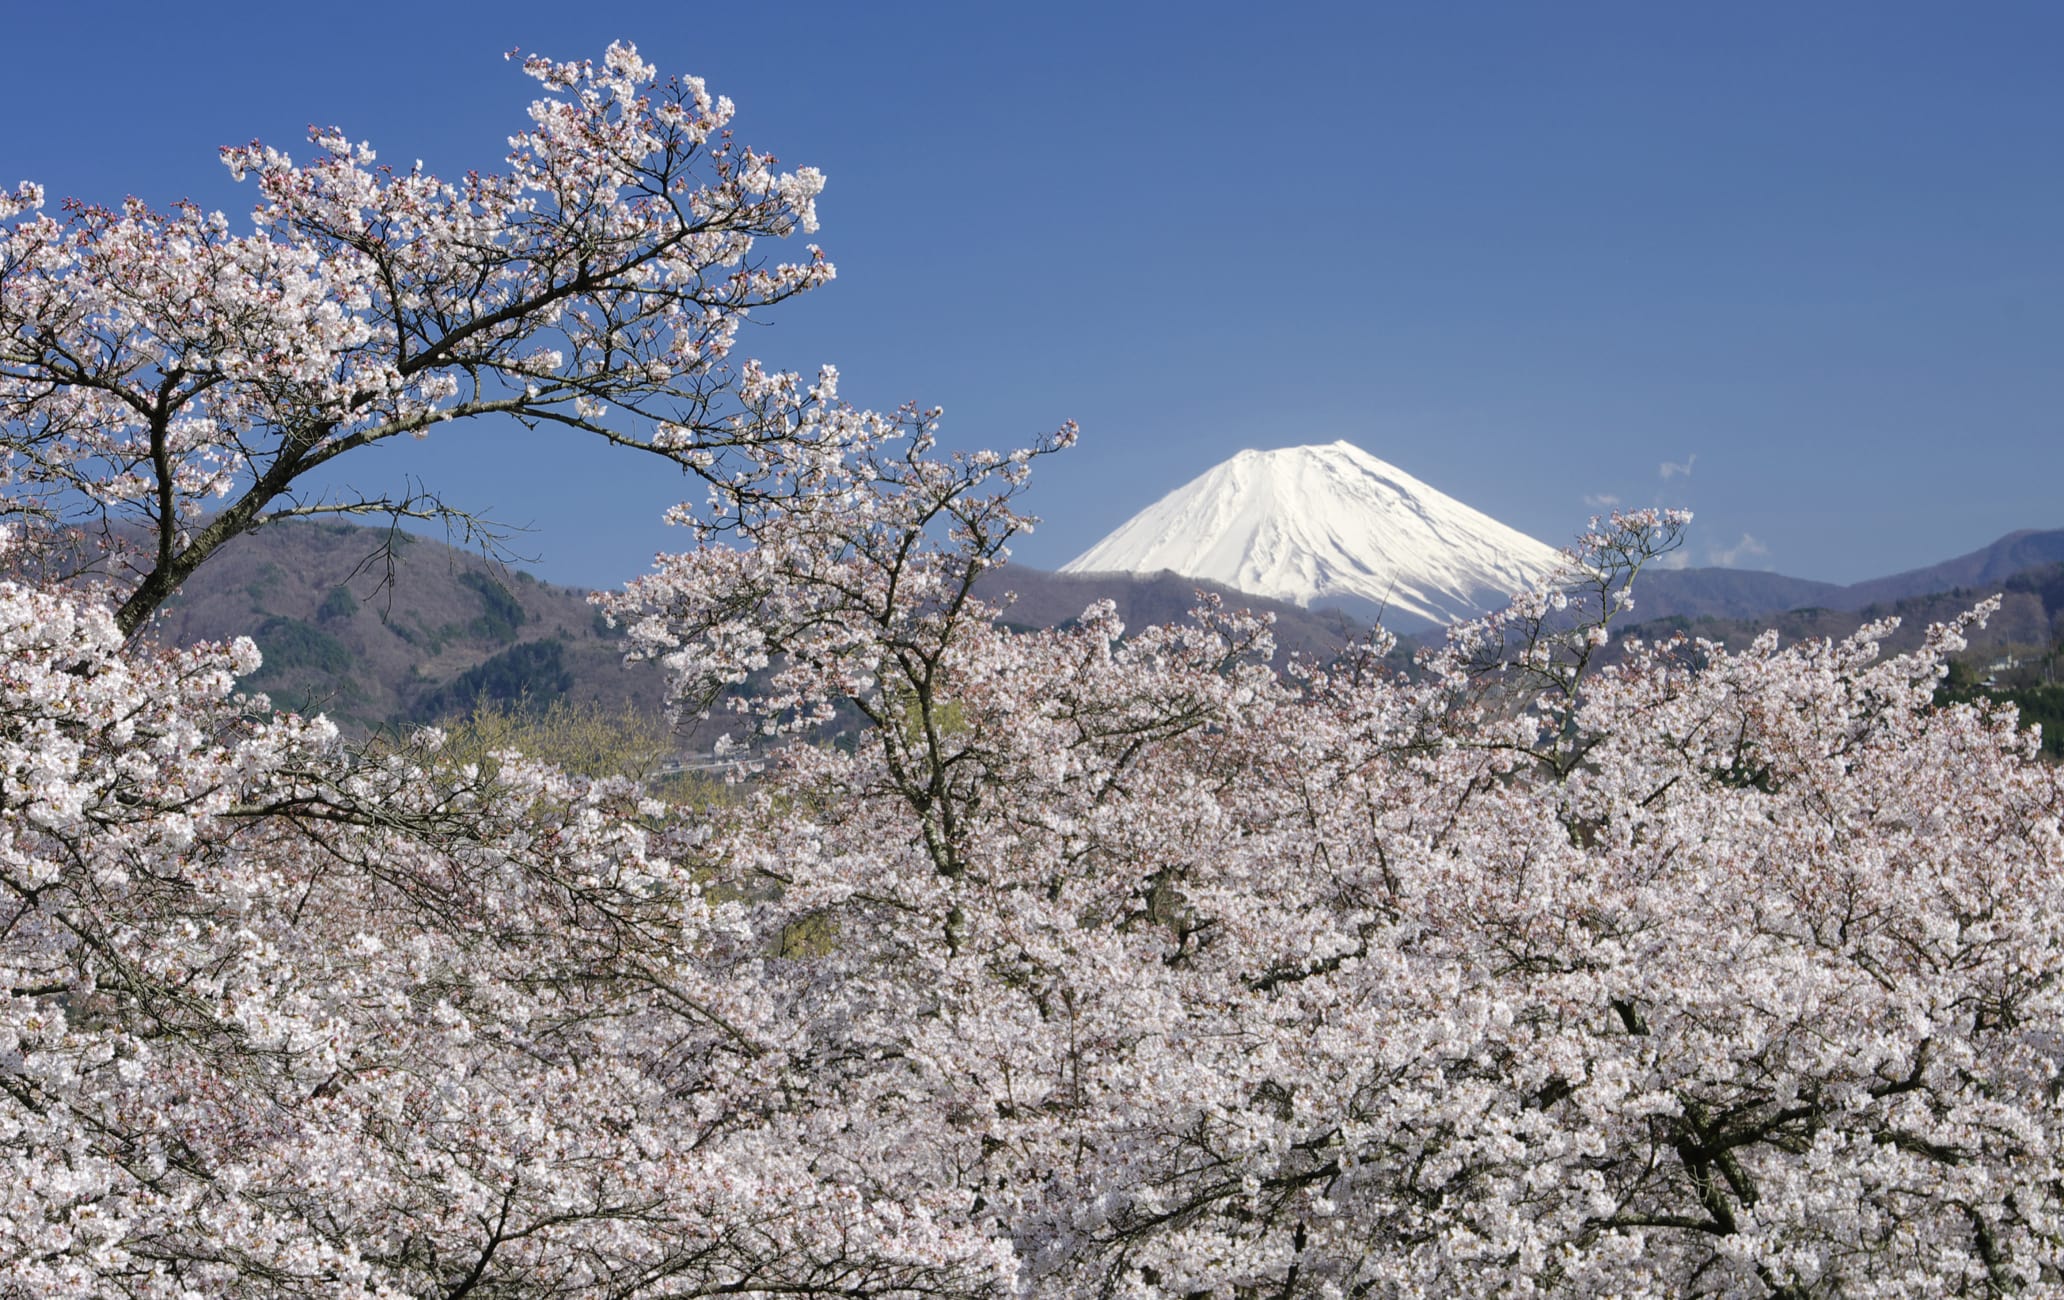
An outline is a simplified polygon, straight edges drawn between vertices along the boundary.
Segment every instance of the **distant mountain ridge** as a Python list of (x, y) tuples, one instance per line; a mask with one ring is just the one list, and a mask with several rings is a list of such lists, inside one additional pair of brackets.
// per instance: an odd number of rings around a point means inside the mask
[[(382, 554), (386, 531), (338, 524), (293, 523), (276, 526), (234, 542), (193, 577), (149, 629), (165, 645), (251, 635), (266, 663), (243, 687), (270, 693), (278, 706), (327, 713), (351, 731), (405, 725), (463, 713), (478, 698), (548, 704), (557, 699), (657, 714), (663, 709), (664, 680), (655, 665), (624, 665), (622, 638), (599, 618), (584, 590), (546, 583), (437, 542), (401, 535), (391, 555)], [(1952, 617), (1985, 596), (2005, 591), (2004, 607), (1973, 647), (2046, 644), (2064, 633), (2064, 530), (2024, 530), (1939, 564), (1845, 586), (1732, 569), (1650, 570), (1638, 579), (1628, 634), (1658, 636), (1680, 629), (1736, 643), (1769, 625), (1788, 638), (1844, 635), (1867, 617), (1896, 614), (1908, 620), (1893, 648), (1917, 639), (1924, 623)], [(1185, 618), (1201, 590), (1234, 607), (1272, 614), (1280, 651), (1324, 659), (1367, 630), (1367, 623), (1343, 612), (1274, 601), (1172, 573), (1053, 573), (1010, 564), (982, 576), (977, 594), (1003, 607), (1002, 622), (1023, 628), (1064, 625), (1095, 600), (1111, 599), (1130, 629)], [(683, 734), (683, 745), (703, 743), (725, 727), (722, 719)]]
[(1984, 600), (1999, 597), (1999, 607), (1984, 627), (1970, 630), (1968, 659), (1988, 659), (2005, 651), (2044, 653), (2064, 639), (2064, 562), (2025, 569), (2000, 580), (1911, 594), (1858, 606), (1815, 605), (1738, 617), (1694, 616), (1655, 613), (1638, 597), (1632, 620), (1620, 627), (1621, 636), (1655, 640), (1681, 632), (1739, 649), (1765, 630), (1775, 630), (1783, 642), (1847, 636), (1865, 623), (1897, 618), (1900, 626), (1883, 641), (1888, 652), (1901, 652), (1917, 648), (1930, 624), (1952, 621)]
[(1273, 634), (1279, 653), (1323, 659), (1334, 655), (1351, 640), (1368, 632), (1368, 623), (1336, 609), (1309, 609), (1287, 602), (1258, 597), (1225, 586), (1164, 571), (1148, 574), (1075, 573), (1042, 571), (1012, 564), (985, 573), (976, 581), (976, 595), (1002, 607), (1001, 623), (1018, 627), (1055, 627), (1074, 621), (1094, 601), (1111, 599), (1122, 624), (1129, 630), (1187, 620), (1202, 595), (1215, 596), (1230, 610), (1245, 610), (1274, 616)]
[(1911, 598), (2001, 583), (2032, 569), (2064, 562), (2064, 529), (2012, 531), (1986, 547), (1936, 564), (1847, 585), (1818, 582), (1762, 571), (1704, 568), (1645, 571), (1636, 582), (1636, 615), (1644, 620), (1663, 617), (1740, 619), (1805, 609), (1852, 612)]
[(2052, 530), (2021, 530), (2008, 534), (1988, 546), (1937, 564), (1843, 587), (1842, 602), (1830, 608), (1857, 609), (1876, 603), (1955, 589), (2003, 583), (2017, 575), (2039, 567), (2064, 562), (2064, 529)]
[(1241, 452), (1161, 498), (1061, 568), (1062, 574), (1150, 574), (1166, 571), (1306, 607), (1335, 605), (1365, 616), (1380, 613), (1393, 629), (1439, 625), (1494, 609), (1561, 566), (1562, 553), (1497, 521), (1346, 441), (1329, 444)]

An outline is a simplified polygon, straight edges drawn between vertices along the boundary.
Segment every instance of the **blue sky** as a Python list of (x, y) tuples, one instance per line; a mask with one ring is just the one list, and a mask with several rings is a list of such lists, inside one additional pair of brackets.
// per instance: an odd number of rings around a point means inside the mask
[[(829, 174), (818, 238), (841, 271), (837, 283), (783, 308), (747, 346), (782, 366), (838, 365), (853, 400), (943, 404), (949, 444), (1008, 446), (1072, 417), (1083, 442), (1044, 466), (1029, 502), (1048, 522), (1016, 549), (1022, 562), (1054, 568), (1148, 503), (1241, 448), (1348, 439), (1510, 524), (1559, 545), (1606, 496), (1696, 509), (1692, 559), (1847, 581), (1941, 560), (2019, 527), (2064, 527), (2064, 6), (1905, 4), (857, 4), (586, 6), (417, 4), (26, 6), (8, 18), (0, 183), (37, 179), (57, 197), (192, 199), (239, 213), (251, 200), (215, 163), (215, 147), (256, 137), (301, 153), (306, 123), (338, 124), (395, 162), (421, 158), (444, 175), (496, 165), (532, 88), (500, 55), (512, 45), (571, 59), (628, 38), (665, 72), (696, 73), (739, 102), (738, 138)], [(476, 427), (359, 461), (352, 481), (374, 491), (413, 475), (532, 533), (520, 543), (545, 578), (602, 587), (635, 575), (672, 539), (656, 518), (681, 489), (640, 460), (509, 428)]]

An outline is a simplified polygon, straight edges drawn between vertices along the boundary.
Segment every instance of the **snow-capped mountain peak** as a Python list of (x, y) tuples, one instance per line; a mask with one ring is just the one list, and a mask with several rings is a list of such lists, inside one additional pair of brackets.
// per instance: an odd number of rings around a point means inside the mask
[(1062, 572), (1173, 572), (1296, 603), (1382, 609), (1391, 626), (1449, 622), (1504, 605), (1508, 597), (1558, 569), (1562, 553), (1463, 504), (1347, 441), (1329, 444), (1240, 453), (1161, 499), (1066, 565)]

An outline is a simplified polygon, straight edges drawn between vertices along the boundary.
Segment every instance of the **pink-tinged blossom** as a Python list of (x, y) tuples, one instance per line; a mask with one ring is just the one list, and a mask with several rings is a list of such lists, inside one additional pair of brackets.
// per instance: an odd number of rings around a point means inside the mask
[(172, 652), (125, 644), (110, 610), (74, 593), (0, 582), (0, 1262), (0, 1293), (43, 1296), (420, 1296), (466, 1287), (539, 1296), (690, 1295), (725, 1291), (972, 1292), (1007, 1274), (1005, 1248), (912, 1197), (814, 1166), (822, 1107), (783, 1102), (791, 1028), (755, 979), (766, 952), (745, 908), (705, 891), (707, 827), (686, 827), (628, 780), (578, 780), (508, 753), (489, 772), (438, 764), (433, 736), (354, 761), (325, 721), (261, 716), (232, 684), (258, 662), (249, 642)]

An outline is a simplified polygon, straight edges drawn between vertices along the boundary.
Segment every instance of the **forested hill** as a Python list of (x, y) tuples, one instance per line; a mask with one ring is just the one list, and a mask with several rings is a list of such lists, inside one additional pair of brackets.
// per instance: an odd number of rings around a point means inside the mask
[(519, 569), (490, 564), (477, 554), (406, 534), (348, 525), (298, 522), (275, 525), (232, 542), (201, 568), (151, 626), (156, 638), (170, 645), (249, 634), (264, 655), (264, 665), (245, 685), (268, 693), (278, 707), (324, 712), (351, 731), (434, 720), (468, 710), (476, 700), (593, 703), (613, 712), (627, 706), (658, 713), (663, 703), (663, 678), (653, 665), (624, 665), (621, 633), (605, 624), (582, 590), (543, 583)]

